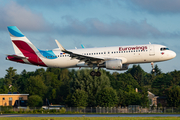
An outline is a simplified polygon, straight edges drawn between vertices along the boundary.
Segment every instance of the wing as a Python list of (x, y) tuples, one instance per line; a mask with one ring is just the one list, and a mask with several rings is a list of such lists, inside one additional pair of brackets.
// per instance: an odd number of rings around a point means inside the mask
[(82, 54), (72, 52), (67, 50), (56, 40), (55, 40), (60, 50), (65, 53), (70, 54), (71, 59), (76, 59), (81, 60), (78, 62), (86, 62), (84, 63), (88, 65), (95, 64), (101, 64), (110, 59), (108, 58), (96, 57), (92, 56), (80, 55)]

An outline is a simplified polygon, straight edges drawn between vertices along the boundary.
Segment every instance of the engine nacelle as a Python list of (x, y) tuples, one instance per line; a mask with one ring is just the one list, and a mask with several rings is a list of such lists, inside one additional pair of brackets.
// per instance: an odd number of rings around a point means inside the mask
[(128, 68), (128, 64), (122, 64), (122, 60), (120, 59), (116, 59), (112, 60), (106, 61), (105, 66), (106, 64), (106, 69), (115, 70), (127, 70)]

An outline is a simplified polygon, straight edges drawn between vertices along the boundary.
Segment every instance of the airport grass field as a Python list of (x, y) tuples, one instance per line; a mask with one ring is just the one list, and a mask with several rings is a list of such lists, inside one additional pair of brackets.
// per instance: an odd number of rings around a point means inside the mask
[(10, 117), (6, 118), (5, 117), (1, 118), (0, 116), (0, 120), (180, 120), (180, 117), (13, 117), (15, 118)]

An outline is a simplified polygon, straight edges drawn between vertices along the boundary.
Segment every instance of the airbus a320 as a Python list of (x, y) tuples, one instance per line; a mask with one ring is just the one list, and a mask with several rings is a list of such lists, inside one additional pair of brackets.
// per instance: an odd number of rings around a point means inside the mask
[[(99, 70), (100, 68), (104, 68), (112, 70), (127, 70), (129, 65), (129, 64), (146, 63), (151, 63), (152, 67), (154, 62), (159, 62), (168, 60), (173, 59), (176, 55), (176, 53), (165, 46), (156, 44), (133, 45), (127, 46), (104, 47), (96, 48), (71, 49), (67, 50), (56, 40), (55, 41), (57, 44), (58, 48), (51, 50), (41, 50), (35, 47), (19, 29), (15, 26), (8, 26), (8, 30), (11, 38), (15, 53), (11, 55), (7, 55), (6, 59), (11, 61), (28, 64), (39, 66), (50, 67), (64, 68), (83, 67), (93, 67), (93, 71), (89, 74), (92, 76), (101, 76), (101, 74)], [(95, 72), (94, 68), (98, 68), (98, 72)]]

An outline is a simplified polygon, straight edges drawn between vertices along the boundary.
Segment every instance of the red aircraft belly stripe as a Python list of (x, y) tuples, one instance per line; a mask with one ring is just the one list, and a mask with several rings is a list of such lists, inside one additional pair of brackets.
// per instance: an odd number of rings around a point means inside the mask
[(38, 57), (34, 51), (26, 42), (18, 40), (13, 40), (13, 42), (19, 49), (23, 54), (26, 58), (27, 57), (29, 62), (35, 65), (46, 66), (42, 60)]

